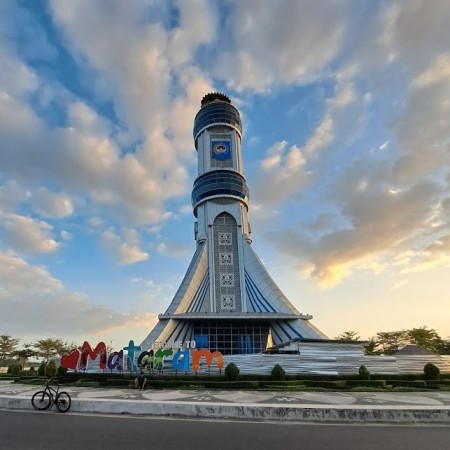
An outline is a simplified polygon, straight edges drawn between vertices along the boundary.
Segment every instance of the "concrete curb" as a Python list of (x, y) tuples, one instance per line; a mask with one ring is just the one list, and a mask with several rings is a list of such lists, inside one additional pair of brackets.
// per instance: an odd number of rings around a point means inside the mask
[[(272, 421), (295, 422), (365, 423), (419, 423), (450, 424), (450, 407), (422, 406), (418, 407), (404, 406), (376, 406), (371, 407), (354, 405), (331, 406), (327, 405), (294, 405), (242, 404), (183, 402), (168, 402), (103, 399), (90, 400), (86, 399), (73, 399), (70, 412), (80, 413), (123, 414), (146, 416), (172, 416), (189, 418), (230, 419)], [(0, 409), (15, 410), (28, 410), (33, 411), (30, 398), (17, 396), (13, 397), (0, 396)]]

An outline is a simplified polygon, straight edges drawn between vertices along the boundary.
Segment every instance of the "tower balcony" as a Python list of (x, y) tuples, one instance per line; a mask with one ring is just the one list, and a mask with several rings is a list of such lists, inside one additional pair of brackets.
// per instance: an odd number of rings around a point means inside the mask
[(223, 125), (228, 126), (236, 130), (241, 137), (242, 135), (242, 124), (239, 112), (233, 105), (224, 101), (216, 100), (208, 103), (200, 109), (195, 118), (193, 131), (194, 141), (196, 142), (198, 136), (203, 130), (209, 126), (218, 125)]
[(243, 203), (248, 209), (249, 190), (244, 177), (237, 172), (230, 170), (214, 170), (200, 176), (195, 180), (192, 193), (192, 203), (194, 211), (194, 215), (197, 216), (196, 210), (199, 204), (214, 198), (230, 198), (238, 200)]

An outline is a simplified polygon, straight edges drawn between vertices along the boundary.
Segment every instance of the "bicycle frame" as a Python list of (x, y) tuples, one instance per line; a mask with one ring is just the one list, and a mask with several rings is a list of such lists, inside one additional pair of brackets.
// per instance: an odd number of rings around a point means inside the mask
[(66, 412), (70, 409), (71, 403), (71, 397), (67, 392), (59, 391), (59, 384), (56, 389), (51, 386), (50, 385), (51, 380), (47, 380), (45, 386), (44, 390), (36, 392), (33, 396), (31, 400), (32, 405), (35, 409), (40, 410), (44, 410), (51, 409), (55, 404), (59, 412)]
[(59, 392), (59, 384), (58, 384), (56, 389), (50, 386), (50, 381), (47, 381), (46, 384), (44, 391), (44, 392), (48, 392), (51, 398), (52, 402), (50, 409), (52, 408), (55, 403), (56, 398)]

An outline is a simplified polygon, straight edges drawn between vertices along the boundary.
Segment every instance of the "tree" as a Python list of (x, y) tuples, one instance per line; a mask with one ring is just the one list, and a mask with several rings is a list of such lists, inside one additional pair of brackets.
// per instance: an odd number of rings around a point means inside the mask
[(335, 338), (336, 340), (345, 341), (358, 341), (361, 339), (357, 331), (346, 331), (336, 337)]
[(47, 364), (46, 362), (43, 362), (39, 365), (38, 370), (38, 375), (41, 376), (45, 376)]
[(450, 337), (449, 337), (445, 340), (441, 340), (441, 341), (438, 346), (438, 353), (442, 355), (450, 355)]
[(428, 329), (427, 326), (424, 326), (419, 328), (414, 328), (406, 331), (407, 338), (410, 343), (414, 344), (427, 349), (431, 351), (437, 352), (439, 350), (439, 346), (442, 341), (441, 337), (438, 334), (435, 329)]
[(378, 343), (374, 337), (371, 337), (364, 346), (365, 354), (368, 355), (375, 355), (380, 353), (377, 349)]
[(10, 356), (18, 357), (20, 360), (20, 364), (22, 368), (22, 370), (25, 370), (27, 363), (28, 359), (31, 357), (36, 356), (36, 351), (32, 350), (30, 344), (26, 344), (23, 349), (13, 351)]
[(0, 364), (3, 365), (8, 357), (11, 356), (11, 353), (14, 352), (18, 345), (19, 341), (19, 339), (17, 339), (13, 338), (9, 335), (4, 334), (0, 336)]
[(56, 376), (57, 372), (57, 368), (56, 364), (54, 359), (50, 360), (46, 367), (45, 372), (46, 377), (50, 379), (52, 379)]
[(407, 332), (404, 330), (400, 331), (382, 332), (377, 333), (376, 337), (376, 341), (377, 345), (381, 347), (382, 353), (387, 355), (391, 355), (398, 351), (399, 347), (404, 344), (408, 342)]
[(13, 363), (15, 364), (10, 364), (8, 367), (7, 373), (12, 375), (15, 376), (19, 375), (21, 370), (21, 368), (19, 364)]
[(50, 358), (61, 355), (68, 352), (67, 343), (63, 342), (62, 339), (53, 339), (49, 338), (47, 339), (43, 339), (36, 341), (33, 345), (37, 350), (37, 355), (43, 357), (47, 363)]

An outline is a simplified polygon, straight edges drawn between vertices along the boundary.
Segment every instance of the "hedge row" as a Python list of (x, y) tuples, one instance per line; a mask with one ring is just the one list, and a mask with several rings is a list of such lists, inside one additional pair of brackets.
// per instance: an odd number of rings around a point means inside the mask
[(420, 388), (424, 388), (429, 387), (428, 382), (427, 382), (423, 380), (386, 380), (386, 385), (390, 385), (394, 387), (405, 387)]
[(381, 388), (383, 388), (382, 389), (386, 387), (386, 381), (384, 380), (347, 380), (346, 382), (346, 386), (349, 387), (354, 387), (358, 386), (362, 387)]
[[(135, 374), (114, 372), (94, 373), (70, 372), (64, 375), (65, 382), (74, 382), (80, 379), (88, 379), (92, 381), (105, 382), (110, 379), (130, 379), (135, 377)], [(153, 374), (146, 374), (148, 379), (154, 379), (171, 381), (173, 380), (194, 381), (198, 380), (213, 381), (226, 381), (225, 375), (215, 375), (211, 376), (205, 375), (187, 375), (181, 372), (177, 375), (168, 375), (156, 372)], [(307, 375), (299, 374), (297, 375), (286, 375), (285, 381), (340, 381), (359, 380), (359, 374), (349, 375)], [(406, 381), (423, 380), (423, 373), (413, 374), (374, 374), (370, 373), (370, 380), (386, 380), (387, 384), (392, 384), (392, 380)], [(248, 375), (240, 374), (240, 380), (245, 381), (271, 382), (274, 379), (269, 375)], [(36, 373), (22, 372), (19, 379), (36, 378)], [(450, 374), (441, 374), (439, 382), (445, 384), (450, 381)], [(9, 374), (0, 374), (0, 379), (4, 380), (16, 379), (19, 377), (13, 377)]]
[[(450, 387), (450, 379), (428, 381), (417, 379), (413, 380), (396, 378), (363, 380), (355, 378), (327, 380), (304, 378), (275, 381), (270, 379), (249, 379), (243, 376), (237, 381), (228, 381), (223, 377), (198, 377), (194, 376), (178, 377), (168, 377), (160, 378), (147, 376), (147, 387), (155, 389), (180, 389), (184, 388), (229, 389), (298, 389), (309, 388), (342, 390), (363, 387), (381, 389), (388, 387), (399, 388), (424, 389), (428, 388), (435, 389), (442, 387)], [(56, 380), (61, 384), (72, 384), (76, 386), (91, 387), (133, 387), (135, 375), (127, 374), (82, 374), (72, 373)], [(35, 385), (43, 385), (46, 377), (15, 377), (13, 381)]]
[[(147, 388), (160, 389), (182, 388), (213, 389), (266, 389), (295, 388), (299, 389), (306, 388), (317, 388), (343, 390), (356, 387), (363, 387), (384, 389), (388, 386), (397, 387), (404, 387), (424, 389), (428, 387), (439, 387), (433, 383), (427, 382), (420, 380), (413, 381), (405, 380), (347, 380), (325, 381), (300, 380), (296, 381), (246, 381), (242, 380), (233, 382), (229, 381), (181, 380), (161, 380), (149, 379), (147, 382)], [(93, 381), (81, 380), (75, 383), (77, 386), (96, 387), (104, 386), (111, 387), (134, 387), (134, 379), (109, 379), (104, 383), (100, 383)]]

